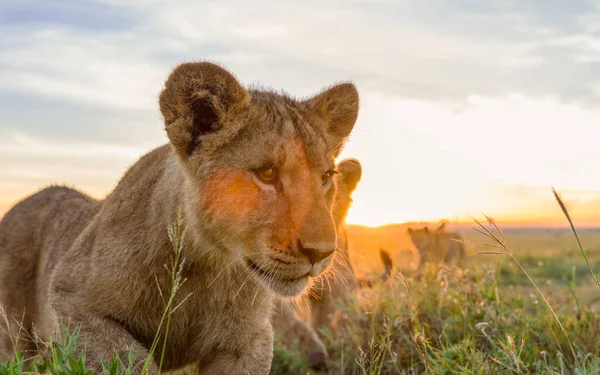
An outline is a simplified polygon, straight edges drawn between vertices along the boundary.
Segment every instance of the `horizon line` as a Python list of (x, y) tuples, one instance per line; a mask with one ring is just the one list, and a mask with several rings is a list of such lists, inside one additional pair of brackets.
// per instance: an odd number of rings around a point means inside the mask
[[(456, 226), (478, 225), (474, 220), (470, 221), (460, 220), (456, 221), (446, 220), (433, 220), (429, 221), (425, 220), (409, 220), (411, 221), (393, 222), (377, 225), (370, 225), (352, 222), (345, 223), (347, 226), (362, 227), (375, 229), (392, 226), (406, 226), (410, 225), (421, 226), (435, 226), (445, 222), (449, 225)], [(570, 225), (566, 219), (564, 221), (552, 220), (548, 220), (544, 221), (540, 220), (535, 221), (533, 220), (494, 220), (495, 224), (500, 227), (537, 228), (560, 229), (569, 229)], [(600, 228), (600, 221), (583, 220), (578, 223), (574, 221), (574, 225), (576, 229), (580, 228), (585, 229), (596, 228)], [(482, 224), (488, 222), (484, 220), (479, 220)]]

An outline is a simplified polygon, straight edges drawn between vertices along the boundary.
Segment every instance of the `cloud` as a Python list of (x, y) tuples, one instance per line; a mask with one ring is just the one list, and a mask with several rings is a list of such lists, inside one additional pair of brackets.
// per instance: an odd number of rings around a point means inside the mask
[[(0, 56), (0, 83), (4, 89), (67, 99), (87, 104), (130, 109), (153, 108), (161, 85), (170, 68), (180, 61), (192, 58), (220, 60), (246, 81), (257, 81), (306, 95), (332, 80), (355, 79), (364, 90), (426, 100), (463, 101), (472, 94), (493, 97), (517, 91), (525, 95), (538, 96), (552, 95), (569, 100), (575, 93), (579, 101), (597, 102), (597, 94), (591, 84), (600, 80), (590, 72), (596, 68), (599, 39), (593, 25), (598, 13), (597, 3), (575, 0), (567, 5), (543, 2), (497, 1), (483, 3), (470, 1), (442, 2), (331, 1), (326, 3), (313, 1), (274, 2), (259, 0), (250, 3), (243, 1), (181, 1), (176, 4), (160, 1), (134, 2), (116, 1), (81, 3), (72, 9), (61, 2), (56, 10), (45, 4), (48, 13), (62, 15), (42, 17), (38, 22), (9, 23), (0, 29), (7, 37), (0, 44), (5, 53)], [(84, 21), (97, 12), (102, 15), (104, 27), (87, 28)], [(581, 62), (591, 67), (582, 73)]]
[(134, 20), (121, 12), (118, 12), (116, 8), (97, 2), (56, 0), (51, 2), (23, 0), (21, 1), (9, 1), (4, 1), (0, 15), (0, 24), (36, 27), (40, 25), (71, 25), (77, 28), (96, 31), (121, 29), (124, 30), (130, 27)]
[(155, 106), (163, 77), (168, 69), (161, 69), (148, 59), (147, 51), (136, 48), (136, 40), (115, 32), (98, 35), (89, 32), (66, 28), (54, 28), (46, 30), (34, 30), (26, 34), (14, 35), (9, 43), (0, 43), (0, 48), (9, 53), (0, 54), (0, 85), (5, 92), (33, 93), (45, 97), (66, 99), (80, 104), (130, 110), (148, 109)]
[(76, 141), (56, 141), (50, 142), (19, 132), (0, 132), (0, 216), (17, 200), (33, 193), (43, 187), (52, 184), (58, 184), (72, 186), (85, 191), (99, 198), (105, 196), (113, 187), (126, 168), (149, 149), (140, 147)]
[(33, 156), (47, 158), (57, 157), (80, 158), (117, 158), (134, 159), (147, 150), (141, 148), (133, 147), (128, 147), (110, 144), (79, 143), (71, 143), (63, 144), (55, 142), (51, 143), (41, 141), (24, 134), (16, 132), (4, 134), (0, 140), (0, 154), (9, 157), (14, 157)]

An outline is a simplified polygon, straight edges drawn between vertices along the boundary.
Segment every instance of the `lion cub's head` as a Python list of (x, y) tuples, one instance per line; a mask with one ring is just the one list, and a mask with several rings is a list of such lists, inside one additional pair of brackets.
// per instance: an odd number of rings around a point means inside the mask
[(411, 240), (419, 252), (422, 254), (426, 253), (432, 249), (434, 244), (434, 236), (427, 226), (421, 229), (416, 229), (408, 228), (407, 231)]
[(358, 94), (354, 86), (348, 83), (336, 85), (309, 99), (297, 100), (275, 92), (245, 89), (229, 72), (211, 62), (183, 63), (171, 73), (160, 96), (160, 108), (165, 120), (166, 132), (184, 170), (186, 178), (184, 209), (188, 227), (196, 236), (211, 240), (217, 247), (210, 251), (226, 254), (249, 268), (264, 285), (283, 295), (296, 295), (307, 287), (310, 279), (322, 273), (330, 263), (336, 246), (336, 230), (332, 216), (332, 203), (336, 193), (335, 160), (354, 125), (358, 112)]
[(421, 229), (416, 229), (408, 228), (407, 231), (411, 240), (417, 249), (421, 258), (421, 262), (425, 261), (438, 262), (443, 261), (445, 256), (445, 248), (441, 247), (439, 239), (441, 235), (445, 233), (445, 224), (441, 224), (437, 229), (431, 230), (426, 226)]

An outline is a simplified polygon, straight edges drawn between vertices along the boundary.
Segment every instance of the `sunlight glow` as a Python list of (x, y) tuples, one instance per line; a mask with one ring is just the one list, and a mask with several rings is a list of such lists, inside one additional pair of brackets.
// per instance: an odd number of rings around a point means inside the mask
[[(413, 220), (436, 221), (443, 218), (451, 220), (467, 221), (483, 212), (512, 222), (558, 222), (563, 219), (551, 193), (551, 186), (569, 192), (568, 199), (576, 203), (578, 213), (588, 221), (598, 218), (598, 211), (587, 210), (580, 202), (600, 202), (600, 173), (600, 153), (593, 151), (600, 132), (597, 127), (600, 117), (598, 112), (548, 99), (536, 100), (516, 95), (494, 100), (473, 96), (465, 106), (459, 108), (426, 102), (379, 95), (366, 97), (356, 130), (342, 155), (359, 158), (363, 166), (363, 178), (354, 195), (354, 203), (348, 215), (348, 222), (372, 226)], [(585, 163), (581, 162), (581, 153), (585, 153)], [(568, 122), (569, 130), (563, 130)]]

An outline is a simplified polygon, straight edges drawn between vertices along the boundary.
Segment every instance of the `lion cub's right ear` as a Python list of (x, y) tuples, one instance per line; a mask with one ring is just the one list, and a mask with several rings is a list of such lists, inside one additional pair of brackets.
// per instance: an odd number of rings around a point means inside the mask
[(219, 66), (208, 62), (192, 62), (182, 64), (175, 68), (168, 78), (159, 99), (160, 109), (163, 115), (167, 134), (178, 155), (184, 160), (188, 158), (198, 146), (202, 136), (224, 129), (229, 121), (233, 120), (236, 115), (248, 107), (250, 99), (249, 93), (236, 79), (231, 73)]
[(356, 188), (362, 176), (362, 167), (359, 161), (353, 158), (348, 158), (350, 159), (345, 159), (339, 162), (337, 168), (340, 174), (340, 179), (341, 187), (345, 190), (347, 194), (351, 194)]

